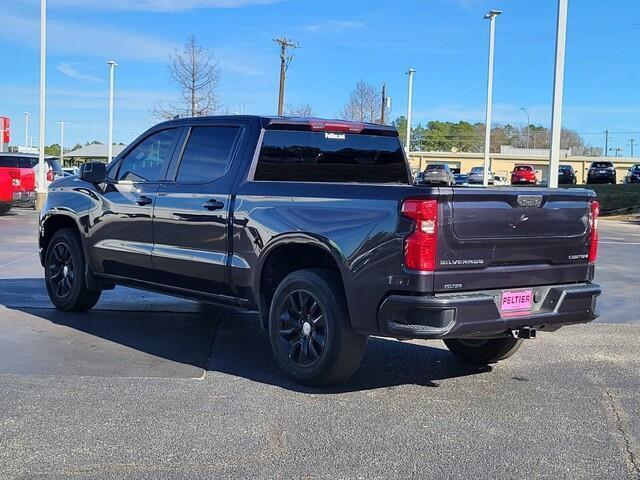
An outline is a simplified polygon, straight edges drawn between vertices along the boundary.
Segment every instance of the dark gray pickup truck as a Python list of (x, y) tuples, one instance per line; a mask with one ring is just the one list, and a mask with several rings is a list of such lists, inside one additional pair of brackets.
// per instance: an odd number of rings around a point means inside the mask
[(177, 119), (149, 129), (110, 164), (86, 163), (79, 176), (54, 181), (41, 214), (39, 241), (47, 288), (53, 303), (63, 311), (82, 311), (95, 306), (102, 290), (125, 285), (258, 312), (261, 325), (267, 330), (275, 358), (286, 374), (301, 383), (321, 385), (345, 381), (359, 368), (369, 334), (399, 338), (442, 339), (453, 353), (467, 361), (489, 363), (506, 358), (538, 330), (553, 331), (564, 325), (592, 321), (597, 315), (595, 305), (601, 288), (592, 282), (597, 249), (598, 204), (592, 191), (579, 189), (439, 187), (414, 187), (396, 130), (385, 126), (321, 120), (242, 116)]

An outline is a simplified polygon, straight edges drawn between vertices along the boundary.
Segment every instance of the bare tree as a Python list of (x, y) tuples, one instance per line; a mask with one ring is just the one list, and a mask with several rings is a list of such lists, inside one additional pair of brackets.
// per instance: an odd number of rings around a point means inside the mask
[(218, 63), (212, 53), (207, 50), (197, 42), (195, 36), (191, 35), (185, 44), (182, 50), (176, 50), (170, 61), (169, 68), (170, 78), (176, 83), (180, 90), (182, 99), (178, 105), (172, 105), (165, 107), (159, 104), (153, 109), (154, 115), (164, 118), (172, 118), (177, 115), (194, 117), (209, 115), (217, 112), (221, 108), (217, 92), (220, 73)]
[(296, 106), (289, 104), (287, 107), (287, 113), (289, 116), (302, 117), (310, 117), (314, 116), (314, 112), (310, 104), (302, 104)]
[(348, 103), (339, 114), (341, 118), (354, 121), (375, 123), (380, 121), (381, 105), (381, 94), (376, 88), (371, 85), (367, 84), (364, 80), (360, 80), (356, 85), (352, 92)]

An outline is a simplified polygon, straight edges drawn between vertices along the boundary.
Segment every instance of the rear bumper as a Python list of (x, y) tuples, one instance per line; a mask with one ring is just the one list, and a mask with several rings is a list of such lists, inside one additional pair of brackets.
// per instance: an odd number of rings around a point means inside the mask
[(596, 299), (601, 293), (601, 286), (591, 283), (533, 287), (527, 287), (533, 290), (535, 301), (531, 312), (509, 316), (501, 314), (498, 308), (501, 290), (423, 296), (393, 295), (386, 298), (381, 305), (378, 312), (378, 322), (381, 333), (394, 337), (432, 339), (441, 338), (487, 338), (504, 335), (506, 331), (529, 327), (545, 331), (553, 331), (565, 325), (589, 322), (597, 318)]
[(35, 203), (35, 191), (20, 191), (18, 192), (13, 192), (12, 197), (12, 205), (21, 206), (33, 206)]

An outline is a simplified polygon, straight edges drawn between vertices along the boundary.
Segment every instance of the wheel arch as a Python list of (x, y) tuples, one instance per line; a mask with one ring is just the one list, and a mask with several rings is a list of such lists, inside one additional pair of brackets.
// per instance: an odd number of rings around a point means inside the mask
[(268, 328), (269, 310), (273, 296), (278, 285), (287, 275), (297, 270), (313, 268), (325, 268), (335, 270), (344, 293), (346, 284), (344, 277), (345, 264), (337, 248), (328, 241), (319, 239), (310, 235), (284, 235), (271, 243), (263, 250), (259, 263), (259, 273), (255, 278), (255, 284), (254, 289), (258, 303), (260, 323), (263, 328)]

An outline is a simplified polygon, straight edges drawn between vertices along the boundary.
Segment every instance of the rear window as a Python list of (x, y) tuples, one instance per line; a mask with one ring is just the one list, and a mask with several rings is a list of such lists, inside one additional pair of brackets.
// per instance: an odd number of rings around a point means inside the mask
[(608, 168), (613, 167), (613, 164), (610, 162), (594, 162), (593, 164), (592, 162), (591, 168)]
[(385, 183), (406, 184), (410, 183), (403, 152), (399, 140), (396, 136), (387, 136), (341, 133), (283, 130), (267, 130), (265, 132), (254, 178), (259, 181), (335, 182), (346, 183)]
[(531, 171), (534, 169), (530, 166), (516, 166), (514, 169), (514, 171)]
[(63, 172), (62, 167), (58, 159), (47, 159), (47, 163), (48, 163), (50, 169), (57, 173), (58, 173), (62, 174)]
[(560, 171), (572, 171), (572, 167), (568, 165), (561, 165), (559, 168)]
[(445, 168), (445, 166), (441, 164), (429, 164), (431, 165), (427, 165), (426, 170), (444, 170)]
[(26, 157), (8, 157), (2, 156), (0, 159), (0, 168), (4, 167), (7, 168), (31, 168), (37, 163), (37, 159), (30, 158)]

